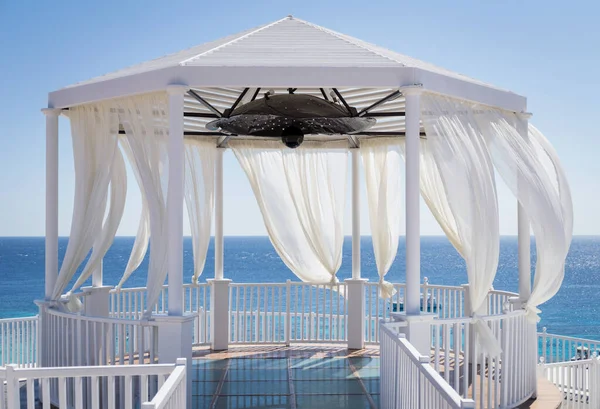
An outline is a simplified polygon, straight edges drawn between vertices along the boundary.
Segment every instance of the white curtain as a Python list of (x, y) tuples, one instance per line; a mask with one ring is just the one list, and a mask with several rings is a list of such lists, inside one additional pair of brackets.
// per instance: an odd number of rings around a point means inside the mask
[(346, 192), (348, 151), (346, 142), (338, 143), (316, 143), (306, 142), (300, 147), (294, 150), (286, 148), (278, 141), (250, 142), (232, 139), (229, 144), (249, 179), (263, 217), (270, 239), (281, 258), (294, 274), (306, 282), (337, 282), (335, 275), (341, 265), (343, 240), (343, 220)]
[[(489, 128), (486, 140), (496, 167), (505, 182), (518, 199), (528, 215), (535, 238), (537, 259), (532, 293), (526, 304), (529, 320), (533, 322), (539, 321), (539, 311), (538, 306), (553, 297), (560, 288), (564, 275), (564, 265), (571, 242), (573, 225), (573, 211), (570, 190), (564, 171), (554, 150), (542, 133), (531, 125), (527, 128), (524, 119), (513, 113), (492, 109), (481, 109), (477, 117), (482, 125)], [(527, 130), (524, 136), (518, 130)]]
[(371, 231), (375, 258), (379, 277), (380, 296), (386, 299), (391, 297), (395, 292), (393, 285), (384, 279), (396, 256), (402, 227), (403, 216), (402, 207), (402, 176), (401, 172), (403, 168), (402, 151), (404, 140), (397, 138), (375, 138), (362, 140), (360, 150), (365, 172)]
[(150, 221), (151, 247), (147, 281), (147, 292), (145, 317), (149, 317), (154, 306), (158, 299), (167, 274), (167, 232), (166, 199), (168, 176), (168, 157), (167, 152), (168, 130), (168, 99), (166, 93), (154, 93), (121, 99), (117, 101), (119, 116), (126, 133), (126, 141), (133, 156), (143, 188), (143, 195), (147, 203)]
[(91, 255), (82, 272), (68, 293), (69, 299), (69, 308), (73, 311), (79, 311), (83, 306), (78, 298), (72, 296), (72, 293), (82, 285), (91, 276), (93, 272), (102, 267), (102, 261), (113, 242), (123, 215), (125, 205), (127, 189), (127, 178), (124, 160), (120, 151), (117, 147), (112, 168), (110, 186), (110, 200), (107, 214), (101, 231), (94, 244)]
[[(106, 103), (98, 103), (72, 107), (66, 114), (70, 117), (73, 147), (75, 178), (75, 190), (74, 203), (70, 234), (66, 252), (52, 295), (52, 300), (57, 300), (61, 295), (81, 264), (89, 253), (95, 242), (98, 243), (102, 233), (108, 193), (108, 187), (112, 177), (114, 159), (117, 152), (118, 118)], [(95, 258), (101, 253), (102, 249), (98, 248)]]
[(427, 135), (426, 147), (422, 153), (424, 159), (421, 164), (425, 178), (429, 183), (422, 185), (428, 205), (432, 206), (434, 216), (439, 220), (445, 231), (450, 231), (449, 237), (457, 250), (465, 259), (469, 285), (469, 294), (478, 342), (490, 355), (495, 356), (501, 352), (500, 347), (489, 327), (479, 318), (496, 273), (499, 255), (499, 226), (498, 209), (493, 166), (485, 141), (482, 129), (478, 127), (473, 108), (470, 104), (449, 98), (425, 93), (421, 98), (422, 119)]
[(116, 288), (119, 291), (131, 275), (141, 264), (147, 252), (150, 236), (150, 224), (148, 207), (144, 192), (143, 185), (133, 154), (125, 137), (120, 139), (120, 144), (135, 176), (138, 185), (140, 189), (142, 201), (140, 219), (137, 232), (129, 259), (124, 272)]
[(210, 239), (212, 216), (214, 205), (214, 174), (217, 149), (215, 141), (185, 140), (185, 198), (192, 235), (194, 270), (192, 282), (196, 283), (203, 270)]

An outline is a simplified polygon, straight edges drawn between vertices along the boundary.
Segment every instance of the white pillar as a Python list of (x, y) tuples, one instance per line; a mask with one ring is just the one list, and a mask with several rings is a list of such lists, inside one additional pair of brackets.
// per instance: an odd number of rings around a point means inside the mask
[(366, 314), (365, 303), (365, 287), (366, 279), (353, 279), (345, 279), (347, 293), (346, 295), (348, 300), (347, 307), (347, 313), (348, 317), (347, 326), (347, 340), (349, 349), (361, 349), (364, 347), (365, 331), (365, 318)]
[(215, 270), (215, 280), (221, 280), (224, 278), (223, 257), (223, 245), (224, 241), (223, 236), (223, 159), (224, 149), (217, 149), (217, 155), (215, 163), (215, 240), (214, 246), (215, 252), (215, 262), (214, 266)]
[(208, 280), (211, 286), (210, 308), (211, 320), (210, 333), (211, 339), (211, 348), (214, 350), (228, 350), (230, 324), (229, 303), (229, 285), (232, 280), (224, 279), (224, 267), (223, 263), (224, 247), (223, 222), (223, 157), (225, 149), (218, 149), (215, 165), (215, 240), (214, 246), (215, 252), (215, 265), (214, 280)]
[(420, 88), (416, 87), (402, 88), (402, 92), (405, 97), (405, 124), (406, 129), (405, 158), (406, 180), (405, 184), (406, 220), (406, 290), (404, 304), (404, 309), (407, 315), (420, 314), (420, 177), (420, 156)]
[(57, 109), (46, 108), (41, 110), (46, 116), (46, 193), (45, 248), (45, 296), (46, 300), (50, 300), (58, 275), (58, 163), (59, 159), (58, 142), (58, 121), (61, 110)]
[(179, 358), (186, 358), (188, 364), (187, 367), (186, 408), (192, 408), (192, 339), (193, 325), (196, 315), (174, 316), (155, 315), (152, 319), (156, 322), (158, 329), (158, 355), (159, 363), (172, 364), (177, 362)]
[(361, 278), (361, 262), (360, 223), (360, 152), (358, 148), (351, 150), (352, 160), (352, 279), (356, 280)]
[[(519, 281), (519, 298), (521, 302), (526, 302), (529, 298), (531, 294), (531, 264), (530, 259), (531, 255), (530, 250), (530, 224), (529, 219), (522, 205), (518, 202), (518, 259)], [(520, 134), (523, 139), (528, 140), (528, 115), (523, 113), (522, 121), (517, 122)], [(522, 183), (519, 183), (518, 188), (520, 190), (526, 188)]]
[(92, 278), (92, 286), (95, 287), (102, 287), (103, 285), (103, 260), (101, 260), (97, 269), (93, 271)]
[(169, 290), (168, 295), (168, 315), (181, 316), (183, 312), (183, 216), (184, 194), (184, 135), (183, 122), (184, 96), (189, 88), (183, 86), (175, 85), (168, 87), (169, 101), (169, 138), (168, 143), (169, 171), (167, 201), (168, 235), (168, 248), (167, 265)]
[(210, 330), (211, 348), (214, 350), (224, 350), (228, 349), (230, 324), (229, 303), (229, 285), (232, 280), (226, 279), (207, 280), (211, 286), (210, 308), (211, 320)]
[(420, 253), (420, 100), (421, 88), (416, 86), (402, 87), (401, 91), (405, 98), (405, 125), (406, 129), (405, 158), (406, 179), (405, 183), (406, 221), (406, 286), (404, 300), (404, 312), (391, 314), (394, 319), (407, 322), (407, 325), (400, 330), (405, 334), (408, 340), (422, 355), (429, 356), (431, 340), (431, 323), (437, 314), (432, 312), (421, 312)]

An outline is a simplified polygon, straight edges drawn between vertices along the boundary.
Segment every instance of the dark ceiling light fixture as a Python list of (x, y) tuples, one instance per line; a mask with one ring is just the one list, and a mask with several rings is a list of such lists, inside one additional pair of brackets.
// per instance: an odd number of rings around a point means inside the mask
[(351, 134), (364, 131), (375, 125), (376, 119), (371, 117), (359, 116), (357, 110), (349, 106), (341, 97), (342, 105), (311, 95), (293, 93), (296, 89), (290, 88), (287, 94), (275, 95), (271, 93), (266, 93), (264, 98), (257, 99), (225, 112), (224, 116), (207, 124), (206, 128), (211, 131), (220, 130), (230, 134), (281, 138), (282, 142), (290, 148), (296, 148), (304, 141), (304, 135), (315, 134), (329, 135), (336, 134)]

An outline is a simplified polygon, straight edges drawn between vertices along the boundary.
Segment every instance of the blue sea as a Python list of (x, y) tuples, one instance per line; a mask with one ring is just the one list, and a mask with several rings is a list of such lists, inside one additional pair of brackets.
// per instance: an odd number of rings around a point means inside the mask
[[(552, 333), (600, 340), (600, 237), (581, 236), (574, 238), (567, 261), (565, 279), (561, 289), (554, 298), (542, 306), (542, 320), (538, 327), (545, 327)], [(0, 318), (34, 315), (37, 310), (33, 301), (44, 296), (44, 237), (0, 237)], [(267, 237), (226, 237), (224, 245), (225, 276), (236, 282), (282, 282), (295, 277), (282, 262)], [(465, 264), (445, 237), (423, 237), (421, 247), (422, 277), (428, 277), (431, 284), (459, 285), (467, 282)], [(517, 241), (515, 237), (503, 237), (501, 241), (500, 262), (494, 285), (495, 289), (518, 291), (517, 254)], [(127, 263), (134, 239), (130, 237), (118, 237), (104, 259), (104, 284), (114, 285), (118, 282)], [(372, 281), (378, 280), (370, 236), (362, 237), (362, 276)], [(397, 257), (386, 279), (392, 282), (405, 282), (405, 244), (401, 238)], [(343, 279), (351, 277), (351, 242), (348, 236), (344, 242), (343, 261), (337, 278)], [(184, 241), (184, 280), (189, 283), (193, 270), (191, 240), (187, 237)], [(145, 286), (148, 257), (129, 280), (126, 287)], [(212, 278), (214, 269), (213, 246), (212, 241), (202, 278)], [(59, 258), (63, 258), (68, 238), (61, 238), (59, 244)], [(532, 265), (535, 265), (535, 248), (532, 249)]]

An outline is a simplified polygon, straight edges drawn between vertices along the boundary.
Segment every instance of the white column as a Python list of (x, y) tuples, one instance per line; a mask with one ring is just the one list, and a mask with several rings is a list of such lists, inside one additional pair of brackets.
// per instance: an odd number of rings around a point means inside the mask
[(229, 303), (229, 286), (232, 280), (226, 279), (207, 280), (211, 286), (210, 306), (211, 320), (210, 330), (211, 346), (212, 350), (224, 350), (228, 349), (230, 324)]
[(223, 257), (223, 177), (223, 159), (224, 149), (218, 149), (215, 164), (215, 240), (214, 246), (215, 252), (215, 262), (214, 266), (215, 270), (215, 280), (221, 280), (224, 278)]
[(346, 289), (346, 296), (348, 300), (347, 307), (347, 314), (348, 318), (347, 323), (347, 345), (349, 349), (361, 349), (364, 347), (365, 331), (365, 317), (366, 313), (365, 298), (365, 287), (366, 279), (345, 279)]
[[(525, 302), (528, 300), (531, 294), (531, 289), (530, 234), (530, 224), (529, 219), (522, 205), (518, 202), (518, 259), (519, 281), (519, 297), (520, 301)], [(528, 114), (523, 114), (522, 121), (518, 121), (518, 130), (523, 139), (528, 140)], [(519, 190), (526, 188), (521, 182), (518, 187)]]
[(225, 149), (218, 149), (215, 165), (215, 240), (214, 246), (215, 250), (215, 265), (214, 280), (208, 280), (211, 286), (210, 308), (211, 320), (211, 348), (214, 350), (228, 350), (230, 324), (229, 303), (229, 287), (231, 280), (224, 278), (223, 253), (224, 255), (223, 214), (223, 157)]
[(419, 177), (420, 167), (420, 88), (414, 87), (402, 88), (402, 92), (405, 97), (405, 121), (406, 125), (405, 158), (406, 180), (405, 184), (406, 250), (406, 288), (404, 308), (407, 315), (420, 314), (420, 181)]
[(168, 235), (168, 250), (167, 265), (169, 290), (168, 295), (168, 315), (182, 316), (183, 304), (183, 216), (184, 194), (184, 148), (183, 121), (184, 95), (188, 88), (183, 86), (171, 86), (167, 89), (169, 96), (169, 138), (168, 143), (169, 171), (167, 201)]
[(172, 316), (156, 315), (152, 317), (158, 328), (158, 357), (159, 363), (170, 364), (177, 363), (179, 358), (186, 358), (188, 364), (187, 368), (186, 408), (192, 408), (192, 378), (193, 374), (192, 367), (192, 341), (193, 323), (197, 315)]
[(61, 110), (57, 109), (46, 108), (41, 110), (46, 116), (46, 193), (45, 248), (45, 296), (46, 300), (50, 300), (58, 275), (58, 163), (59, 159), (58, 142), (58, 120)]
[(93, 271), (92, 280), (92, 287), (102, 287), (103, 285), (103, 260), (101, 260), (97, 269)]
[(361, 262), (360, 223), (360, 152), (358, 148), (351, 150), (352, 160), (352, 280), (361, 279)]

